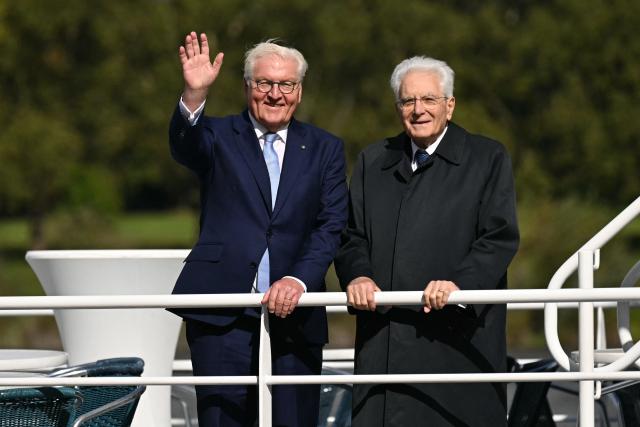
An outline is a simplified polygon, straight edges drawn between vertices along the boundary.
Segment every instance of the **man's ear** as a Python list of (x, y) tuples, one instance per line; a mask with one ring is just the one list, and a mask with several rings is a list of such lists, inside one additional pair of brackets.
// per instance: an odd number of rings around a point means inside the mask
[(446, 106), (447, 110), (447, 120), (451, 120), (455, 107), (455, 97), (451, 96), (453, 97), (448, 98), (446, 102), (447, 102)]

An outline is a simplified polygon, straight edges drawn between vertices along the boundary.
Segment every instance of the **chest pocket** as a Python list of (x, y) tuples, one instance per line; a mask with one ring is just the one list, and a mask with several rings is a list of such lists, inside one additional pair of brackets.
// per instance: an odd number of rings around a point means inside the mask
[(216, 262), (220, 261), (223, 249), (223, 244), (199, 244), (194, 247), (190, 253), (184, 261), (184, 262), (201, 261), (212, 262)]

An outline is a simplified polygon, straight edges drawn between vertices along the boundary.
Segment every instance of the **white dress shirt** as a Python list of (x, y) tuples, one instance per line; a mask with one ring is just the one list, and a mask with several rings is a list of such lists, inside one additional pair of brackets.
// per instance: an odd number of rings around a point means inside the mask
[[(435, 142), (431, 144), (426, 148), (426, 152), (430, 155), (434, 153), (445, 134), (449, 126), (446, 126), (442, 133), (438, 137)], [(415, 159), (415, 155), (416, 151), (420, 150), (421, 148), (417, 146), (413, 140), (411, 141), (412, 149), (412, 156), (411, 167), (414, 172), (417, 168), (417, 163)]]

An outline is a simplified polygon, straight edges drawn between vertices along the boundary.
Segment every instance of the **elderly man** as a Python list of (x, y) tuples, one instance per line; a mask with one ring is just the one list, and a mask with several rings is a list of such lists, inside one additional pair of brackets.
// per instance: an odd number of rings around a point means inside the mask
[[(465, 373), (505, 371), (505, 305), (449, 306), (447, 297), (456, 290), (501, 289), (506, 287), (506, 270), (519, 245), (510, 157), (500, 143), (468, 132), (451, 121), (455, 105), (453, 94), (454, 73), (445, 62), (425, 57), (414, 57), (399, 63), (390, 78), (404, 132), (370, 146), (360, 154), (351, 179), (349, 221), (336, 262), (338, 276), (357, 315), (355, 371), (359, 374)], [(353, 426), (498, 426), (506, 423), (506, 401), (504, 385), (499, 384), (410, 384), (356, 385), (353, 398)], [(424, 307), (376, 307), (374, 293), (380, 291), (414, 291), (424, 289)]]
[[(257, 45), (245, 54), (244, 87), (248, 109), (238, 115), (217, 118), (202, 116), (205, 99), (221, 68), (223, 56), (220, 52), (211, 63), (206, 34), (196, 35), (192, 31), (179, 51), (184, 81), (184, 92), (171, 120), (170, 143), (173, 158), (197, 173), (201, 188), (200, 237), (187, 258), (174, 290), (175, 294), (261, 293), (270, 313), (273, 370), (274, 374), (320, 374), (322, 358), (322, 347), (328, 340), (325, 308), (295, 308), (303, 292), (325, 291), (324, 276), (336, 252), (347, 215), (347, 194), (342, 141), (325, 131), (295, 120), (293, 116), (302, 98), (302, 81), (308, 65), (299, 51), (268, 41)], [(172, 310), (185, 319), (187, 336), (195, 375), (256, 375), (259, 324), (258, 309), (180, 309)], [(257, 417), (256, 386), (197, 386), (199, 423), (203, 427), (252, 425)], [(315, 426), (318, 420), (319, 385), (273, 386), (273, 426)]]

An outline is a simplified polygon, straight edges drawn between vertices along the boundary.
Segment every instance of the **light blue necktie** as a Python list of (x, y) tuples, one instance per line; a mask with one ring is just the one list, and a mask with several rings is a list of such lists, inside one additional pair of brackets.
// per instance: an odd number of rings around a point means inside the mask
[[(264, 134), (264, 143), (263, 154), (268, 171), (270, 180), (271, 192), (271, 198), (272, 210), (274, 208), (279, 182), (280, 170), (278, 157), (274, 149), (273, 144), (278, 138), (277, 134), (268, 132)], [(269, 289), (270, 283), (270, 272), (269, 253), (268, 247), (263, 255), (258, 268), (257, 281), (257, 291), (263, 293)]]

